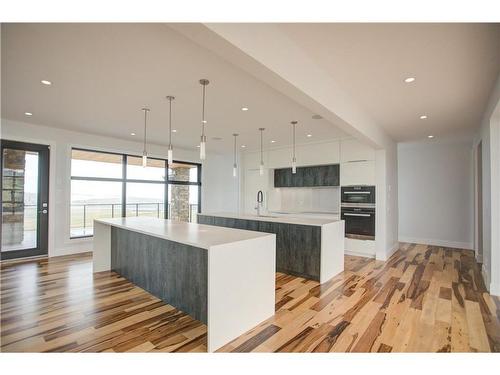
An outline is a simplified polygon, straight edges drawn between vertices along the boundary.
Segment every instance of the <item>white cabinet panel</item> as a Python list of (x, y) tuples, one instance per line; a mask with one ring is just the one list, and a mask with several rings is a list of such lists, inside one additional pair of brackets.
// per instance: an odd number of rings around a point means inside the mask
[(345, 253), (350, 255), (361, 256), (367, 257), (374, 258), (376, 254), (375, 241), (371, 240), (361, 240), (355, 239), (345, 238)]
[(341, 186), (352, 185), (375, 185), (375, 161), (361, 161), (363, 162), (358, 162), (342, 163), (340, 166), (340, 182)]
[(297, 165), (314, 165), (335, 164), (339, 163), (339, 141), (332, 141), (334, 142), (321, 143), (297, 146)]
[[(260, 164), (260, 152), (245, 152), (243, 155), (243, 162), (245, 169), (258, 169)], [(264, 162), (266, 162), (266, 153), (264, 153)]]
[(271, 150), (268, 152), (269, 158), (269, 168), (282, 168), (291, 167), (292, 154), (292, 150), (287, 148), (283, 149)]
[(366, 160), (375, 160), (375, 150), (371, 147), (362, 143), (357, 140), (353, 139), (343, 140), (341, 143), (340, 151), (342, 163), (346, 162)]
[[(340, 156), (339, 155), (339, 141), (334, 141), (332, 142), (318, 143), (306, 145), (301, 145), (297, 146), (296, 150), (297, 166), (303, 166), (322, 165), (339, 163)], [(282, 168), (291, 167), (292, 155), (292, 148), (290, 147), (281, 149), (271, 150), (268, 152), (269, 158), (269, 168)]]

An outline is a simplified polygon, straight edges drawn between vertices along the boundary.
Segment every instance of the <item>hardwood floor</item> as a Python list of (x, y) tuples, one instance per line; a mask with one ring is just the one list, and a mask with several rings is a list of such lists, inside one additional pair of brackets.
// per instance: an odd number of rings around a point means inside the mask
[[(276, 277), (276, 312), (274, 316), (219, 350), (237, 352), (437, 352), (500, 351), (500, 299), (487, 293), (472, 252), (424, 245), (404, 244), (386, 263), (359, 257), (345, 256), (345, 272), (322, 285), (310, 280), (278, 273)], [(1, 264), (1, 352), (36, 351), (103, 352), (148, 351), (206, 352), (206, 326), (161, 301), (111, 271), (92, 276), (90, 255), (79, 255), (13, 264)]]

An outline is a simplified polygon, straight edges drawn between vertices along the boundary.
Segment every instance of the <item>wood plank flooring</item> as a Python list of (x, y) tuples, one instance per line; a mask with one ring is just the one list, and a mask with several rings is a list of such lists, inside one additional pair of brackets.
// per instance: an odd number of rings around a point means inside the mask
[[(276, 314), (218, 351), (225, 352), (500, 352), (500, 299), (487, 293), (478, 267), (471, 251), (402, 243), (400, 249), (386, 262), (351, 256), (345, 256), (345, 271), (322, 285), (314, 281), (278, 273), (276, 277)], [(88, 254), (1, 265), (1, 352), (206, 352), (206, 326), (154, 297), (113, 272), (91, 274), (91, 258)]]

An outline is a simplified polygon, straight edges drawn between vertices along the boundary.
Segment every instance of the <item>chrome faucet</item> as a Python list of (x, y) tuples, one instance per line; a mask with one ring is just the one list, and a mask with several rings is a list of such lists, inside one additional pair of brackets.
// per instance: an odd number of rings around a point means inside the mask
[(257, 216), (261, 216), (261, 210), (263, 202), (263, 193), (260, 189), (257, 194), (257, 204), (255, 208), (257, 211)]

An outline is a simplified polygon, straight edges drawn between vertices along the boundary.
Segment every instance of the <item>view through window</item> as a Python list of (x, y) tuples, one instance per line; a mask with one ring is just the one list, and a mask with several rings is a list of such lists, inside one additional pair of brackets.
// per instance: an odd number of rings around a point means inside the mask
[(184, 221), (195, 222), (200, 208), (201, 184), (200, 180), (201, 172), (201, 165), (185, 162), (175, 162), (169, 166), (166, 160), (149, 158), (146, 168), (142, 167), (142, 157), (129, 155), (77, 149), (73, 149), (71, 167), (71, 195), (70, 234), (71, 238), (93, 236), (93, 220), (99, 218), (146, 216)]

